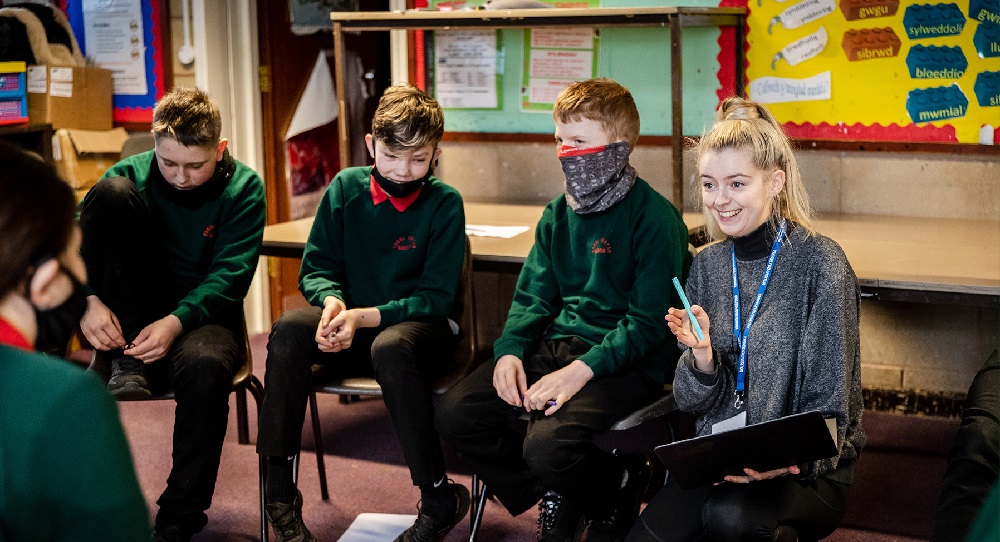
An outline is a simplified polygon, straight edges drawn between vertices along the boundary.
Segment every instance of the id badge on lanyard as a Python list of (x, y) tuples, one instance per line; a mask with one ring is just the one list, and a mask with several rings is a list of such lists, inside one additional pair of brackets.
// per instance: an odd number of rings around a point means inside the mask
[(772, 273), (777, 256), (781, 248), (788, 223), (783, 219), (780, 224), (779, 230), (773, 244), (764, 273), (753, 304), (745, 325), (741, 325), (741, 316), (740, 293), (735, 246), (731, 247), (733, 298), (733, 328), (735, 337), (740, 349), (739, 364), (738, 362), (736, 385), (734, 392), (734, 408), (739, 409), (744, 407), (745, 385), (748, 351), (748, 338), (750, 329), (754, 322)]

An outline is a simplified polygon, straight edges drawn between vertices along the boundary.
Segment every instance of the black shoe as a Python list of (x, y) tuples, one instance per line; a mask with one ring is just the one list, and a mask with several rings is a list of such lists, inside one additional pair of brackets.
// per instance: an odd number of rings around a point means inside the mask
[(301, 493), (297, 491), (293, 503), (272, 503), (266, 504), (265, 508), (267, 519), (273, 530), (276, 542), (316, 542), (316, 539), (306, 527), (302, 519), (302, 498)]
[(628, 477), (624, 486), (615, 494), (611, 508), (606, 515), (593, 519), (587, 530), (587, 542), (599, 542), (621, 540), (626, 536), (639, 514), (642, 499), (647, 489), (651, 475), (651, 466), (647, 458), (641, 454), (621, 454), (615, 449), (615, 455), (620, 457)]
[(570, 542), (578, 540), (584, 523), (584, 517), (581, 509), (574, 503), (555, 491), (550, 490), (542, 498), (539, 504), (539, 516), (537, 522), (536, 538), (538, 542)]
[(152, 398), (149, 383), (144, 373), (144, 366), (142, 362), (130, 356), (122, 356), (112, 361), (112, 373), (108, 385), (109, 392), (118, 399), (127, 400), (135, 400)]
[(394, 542), (441, 542), (446, 536), (465, 516), (469, 510), (471, 502), (470, 491), (464, 486), (448, 480), (447, 484), (453, 490), (456, 505), (455, 511), (451, 517), (442, 519), (421, 513), (418, 505), (418, 517), (414, 524), (396, 538)]
[(157, 526), (154, 531), (153, 542), (189, 542), (192, 536), (192, 534), (183, 529), (179, 526), (175, 525), (166, 525), (162, 526)]

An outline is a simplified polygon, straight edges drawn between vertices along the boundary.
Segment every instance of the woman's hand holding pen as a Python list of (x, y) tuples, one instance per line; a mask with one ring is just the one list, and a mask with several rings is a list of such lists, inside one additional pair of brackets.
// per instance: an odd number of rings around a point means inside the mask
[(714, 362), (712, 358), (712, 350), (710, 334), (710, 319), (700, 305), (692, 305), (691, 311), (703, 330), (704, 338), (699, 340), (691, 324), (686, 310), (670, 307), (665, 318), (669, 329), (681, 343), (691, 348), (695, 359), (696, 370), (708, 373), (715, 371)]
[(797, 476), (800, 472), (800, 468), (794, 465), (788, 467), (762, 472), (758, 472), (748, 468), (743, 469), (747, 476), (741, 476), (729, 475), (724, 478), (725, 481), (735, 483), (749, 483), (755, 481), (760, 481), (767, 480), (791, 474)]

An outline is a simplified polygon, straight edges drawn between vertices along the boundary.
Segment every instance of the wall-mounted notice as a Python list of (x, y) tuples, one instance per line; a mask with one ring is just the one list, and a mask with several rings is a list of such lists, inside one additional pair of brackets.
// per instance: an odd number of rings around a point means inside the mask
[(170, 61), (169, 51), (165, 51), (161, 35), (161, 21), (169, 0), (59, 0), (59, 5), (63, 8), (84, 55), (95, 60), (96, 65), (112, 70), (113, 92), (112, 102), (114, 122), (150, 125), (155, 102), (164, 94), (166, 85), (164, 70)]
[(498, 109), (500, 104), (501, 83), (500, 79), (502, 70), (498, 70), (497, 30), (462, 30), (440, 31), (436, 33), (434, 42), (435, 62), (435, 96), (443, 108), (486, 109)]
[(804, 138), (863, 140), (979, 142), (992, 143), (1000, 133), (1000, 6), (996, 0), (963, 0), (962, 5), (945, 0), (934, 3), (916, 0), (758, 0), (748, 19), (750, 97), (765, 102), (791, 135)]
[(114, 93), (122, 95), (145, 95), (148, 91), (146, 79), (145, 53), (143, 21), (141, 4), (133, 0), (82, 0), (82, 7), (84, 18), (84, 30), (87, 56), (93, 58), (99, 66), (112, 70), (112, 75)]
[(524, 31), (524, 55), (521, 90), (521, 110), (531, 112), (550, 112), (559, 93), (572, 82), (596, 77), (598, 68), (596, 51), (598, 50), (599, 36), (598, 31), (592, 28), (563, 27), (565, 28), (528, 29)]

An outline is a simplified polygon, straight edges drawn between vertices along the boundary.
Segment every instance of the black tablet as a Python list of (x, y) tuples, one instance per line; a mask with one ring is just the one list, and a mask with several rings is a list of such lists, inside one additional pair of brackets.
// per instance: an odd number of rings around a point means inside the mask
[(744, 475), (743, 468), (749, 468), (761, 472), (831, 457), (837, 455), (835, 418), (825, 419), (819, 411), (811, 411), (719, 433), (680, 441), (656, 447), (654, 451), (667, 468), (670, 476), (675, 478), (681, 488), (687, 489), (722, 481), (726, 475)]

